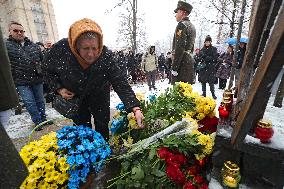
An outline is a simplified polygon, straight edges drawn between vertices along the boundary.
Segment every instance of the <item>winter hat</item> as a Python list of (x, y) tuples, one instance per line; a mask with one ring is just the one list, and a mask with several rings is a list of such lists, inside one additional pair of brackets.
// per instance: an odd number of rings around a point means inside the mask
[(178, 1), (177, 7), (174, 11), (176, 14), (178, 10), (183, 10), (189, 13), (190, 14), (193, 8), (192, 5), (189, 4), (189, 3), (182, 1)]
[(103, 48), (103, 36), (102, 31), (100, 27), (96, 22), (92, 20), (87, 18), (83, 18), (83, 19), (77, 21), (72, 24), (69, 29), (68, 40), (69, 45), (72, 52), (76, 57), (80, 64), (86, 62), (79, 54), (76, 48), (76, 41), (80, 36), (82, 34), (88, 32), (93, 32), (98, 34), (99, 36), (99, 57), (101, 53)]
[(208, 41), (212, 42), (212, 39), (210, 35), (207, 35), (204, 42)]

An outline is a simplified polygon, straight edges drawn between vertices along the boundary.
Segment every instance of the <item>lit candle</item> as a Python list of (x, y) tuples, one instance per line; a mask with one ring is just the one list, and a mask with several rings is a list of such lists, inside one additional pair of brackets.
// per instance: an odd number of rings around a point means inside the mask
[(226, 186), (234, 188), (237, 187), (238, 183), (238, 181), (234, 178), (230, 176), (226, 176), (223, 181), (223, 182)]

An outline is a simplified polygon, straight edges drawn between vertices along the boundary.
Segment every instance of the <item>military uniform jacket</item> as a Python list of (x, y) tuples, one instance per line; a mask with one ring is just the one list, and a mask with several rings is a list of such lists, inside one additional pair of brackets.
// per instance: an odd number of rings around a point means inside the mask
[(178, 72), (178, 76), (177, 77), (173, 77), (173, 82), (180, 81), (187, 82), (193, 84), (195, 79), (194, 68), (194, 61), (190, 53), (192, 53), (194, 48), (194, 43), (196, 36), (196, 31), (194, 25), (189, 21), (188, 16), (178, 23), (178, 24), (176, 28), (174, 37), (173, 42), (173, 48), (174, 58), (172, 68), (173, 70)]

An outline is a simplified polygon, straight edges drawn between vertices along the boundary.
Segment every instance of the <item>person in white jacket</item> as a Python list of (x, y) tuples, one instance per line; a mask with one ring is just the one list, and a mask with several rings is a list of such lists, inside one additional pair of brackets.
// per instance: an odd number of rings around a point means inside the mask
[(155, 85), (155, 81), (157, 72), (157, 58), (155, 52), (155, 46), (150, 46), (147, 53), (144, 55), (142, 63), (142, 69), (145, 73), (147, 79), (147, 83), (149, 87), (149, 89), (150, 91), (153, 87), (154, 91), (156, 89)]

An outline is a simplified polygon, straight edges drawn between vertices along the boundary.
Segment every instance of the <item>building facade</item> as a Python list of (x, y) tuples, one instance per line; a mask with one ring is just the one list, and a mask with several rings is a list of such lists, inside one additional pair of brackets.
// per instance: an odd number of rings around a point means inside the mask
[(29, 38), (34, 42), (44, 42), (47, 40), (51, 40), (54, 44), (58, 39), (58, 33), (55, 16), (51, 0), (0, 0), (0, 26), (2, 29), (4, 37), (8, 37), (9, 33), (8, 32), (8, 26), (11, 21), (15, 21), (21, 23), (25, 29), (25, 35)]

